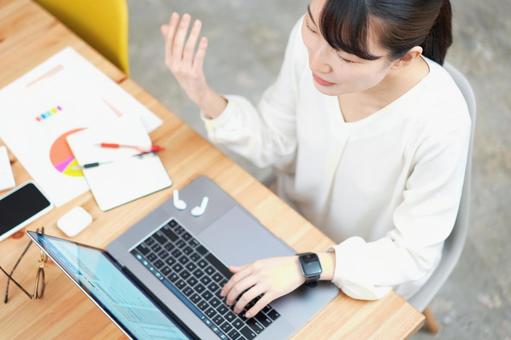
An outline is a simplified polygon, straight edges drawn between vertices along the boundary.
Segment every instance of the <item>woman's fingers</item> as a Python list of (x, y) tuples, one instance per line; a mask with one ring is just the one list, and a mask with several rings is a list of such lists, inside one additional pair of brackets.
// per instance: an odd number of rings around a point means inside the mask
[(199, 43), (199, 46), (193, 62), (192, 66), (195, 71), (202, 71), (205, 57), (206, 49), (207, 49), (208, 41), (206, 37), (202, 37)]
[(254, 286), (244, 293), (241, 296), (236, 303), (234, 307), (234, 311), (237, 315), (238, 314), (244, 309), (247, 304), (253, 300), (258, 296), (266, 292), (267, 291), (267, 287), (266, 287), (261, 284), (255, 284)]
[(247, 290), (256, 284), (256, 277), (253, 275), (249, 275), (235, 283), (229, 291), (226, 296), (226, 302), (228, 306), (233, 305), (237, 298)]
[(177, 27), (177, 25), (179, 21), (179, 14), (175, 12), (173, 12), (169, 20), (169, 25), (168, 23), (165, 42), (165, 53), (166, 61), (168, 64), (171, 60), (171, 54), (174, 37)]
[(191, 18), (189, 14), (187, 13), (182, 16), (182, 17), (179, 23), (178, 27), (172, 47), (171, 56), (173, 60), (180, 61), (182, 60), (185, 40)]
[(229, 293), (233, 286), (243, 279), (248, 276), (252, 273), (250, 269), (251, 268), (244, 268), (232, 276), (229, 280), (224, 286), (221, 290), (221, 296), (222, 296), (226, 297)]
[(189, 37), (184, 48), (183, 55), (183, 60), (184, 64), (190, 66), (191, 68), (193, 61), (193, 56), (195, 48), (201, 28), (201, 24), (202, 25), (200, 20), (195, 20)]
[(246, 318), (250, 318), (256, 315), (267, 305), (273, 301), (273, 299), (270, 293), (266, 292), (256, 303), (256, 304), (246, 312), (245, 316)]

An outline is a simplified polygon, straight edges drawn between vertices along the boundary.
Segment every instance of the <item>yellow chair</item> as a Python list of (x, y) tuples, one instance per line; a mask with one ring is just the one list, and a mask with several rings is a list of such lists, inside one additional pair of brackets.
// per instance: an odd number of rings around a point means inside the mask
[(129, 74), (128, 51), (128, 12), (126, 0), (34, 0), (56, 17), (78, 35), (114, 64), (121, 69), (124, 73)]

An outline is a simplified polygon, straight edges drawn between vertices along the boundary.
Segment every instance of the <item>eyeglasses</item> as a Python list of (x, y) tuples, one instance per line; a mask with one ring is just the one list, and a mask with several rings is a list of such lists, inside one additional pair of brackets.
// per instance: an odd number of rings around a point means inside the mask
[[(47, 263), (48, 259), (46, 255), (43, 251), (40, 251), (40, 255), (38, 261), (38, 266), (33, 293), (31, 294), (20, 284), (13, 278), (13, 274), (16, 269), (23, 258), (28, 251), (33, 242), (34, 241), (30, 240), (13, 267), (9, 274), (0, 265), (0, 269), (8, 278), (4, 298), (4, 303), (8, 303), (9, 293), (9, 285), (11, 281), (23, 291), (29, 298), (33, 300), (42, 298), (44, 294), (46, 284), (45, 279), (45, 270), (44, 272), (45, 263)], [(38, 228), (35, 232), (41, 235), (44, 235), (44, 227), (40, 229)]]

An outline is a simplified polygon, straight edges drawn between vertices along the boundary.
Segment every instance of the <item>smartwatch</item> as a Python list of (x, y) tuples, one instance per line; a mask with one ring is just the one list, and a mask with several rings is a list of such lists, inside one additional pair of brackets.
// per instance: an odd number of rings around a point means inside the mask
[(305, 278), (305, 286), (312, 287), (316, 286), (322, 272), (322, 268), (319, 259), (318, 255), (316, 253), (306, 252), (308, 253), (303, 253), (295, 254), (298, 256), (302, 271)]

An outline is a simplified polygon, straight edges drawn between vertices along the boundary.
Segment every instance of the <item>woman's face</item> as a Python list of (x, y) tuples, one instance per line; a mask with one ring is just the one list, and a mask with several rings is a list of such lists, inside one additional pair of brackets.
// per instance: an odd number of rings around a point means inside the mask
[[(313, 75), (313, 80), (314, 84), (319, 91), (327, 95), (337, 96), (345, 94), (361, 92), (373, 87), (382, 81), (391, 69), (392, 65), (387, 56), (389, 52), (379, 46), (373, 34), (369, 33), (368, 48), (370, 54), (382, 57), (376, 60), (366, 60), (339, 50), (335, 50), (329, 45), (321, 34), (319, 28), (319, 16), (326, 0), (311, 0), (310, 7), (310, 14), (307, 10), (302, 28), (302, 36), (309, 55), (309, 65)], [(329, 82), (324, 84), (321, 80)]]

